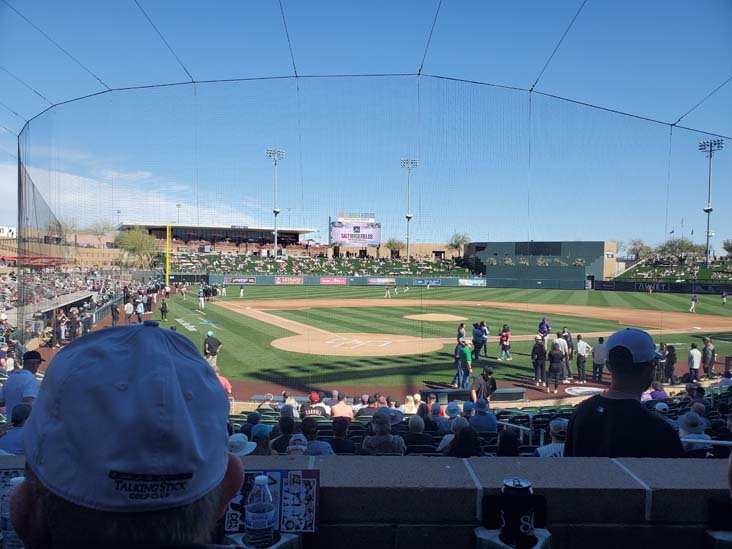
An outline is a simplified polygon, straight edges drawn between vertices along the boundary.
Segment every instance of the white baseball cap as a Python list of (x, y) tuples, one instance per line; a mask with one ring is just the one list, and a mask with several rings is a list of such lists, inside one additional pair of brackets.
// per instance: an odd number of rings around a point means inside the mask
[(652, 338), (646, 331), (633, 328), (627, 328), (614, 333), (607, 339), (606, 351), (608, 356), (612, 349), (619, 347), (624, 347), (630, 352), (634, 364), (649, 362), (660, 357)]
[(63, 499), (84, 507), (111, 512), (152, 511), (186, 505), (202, 497), (221, 483), (227, 469), (227, 441), (228, 399), (214, 371), (200, 355), (191, 341), (176, 332), (160, 329), (155, 321), (147, 320), (141, 324), (122, 326), (92, 332), (62, 348), (49, 365), (24, 433), (26, 462), (46, 488)]

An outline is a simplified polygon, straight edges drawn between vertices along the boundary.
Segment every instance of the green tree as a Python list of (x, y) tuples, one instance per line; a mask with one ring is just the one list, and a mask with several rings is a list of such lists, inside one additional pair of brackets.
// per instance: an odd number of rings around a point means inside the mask
[(724, 240), (723, 243), (723, 248), (727, 253), (728, 255), (732, 255), (732, 240)]
[(696, 244), (688, 238), (671, 238), (659, 245), (655, 251), (660, 255), (704, 255), (705, 251), (704, 245)]
[(135, 259), (134, 264), (141, 269), (149, 269), (158, 253), (157, 249), (156, 240), (153, 236), (148, 234), (146, 230), (138, 227), (128, 231), (123, 231), (116, 237), (115, 242), (118, 247), (126, 252)]
[(460, 256), (462, 256), (464, 248), (470, 241), (469, 235), (462, 233), (454, 233), (450, 238), (447, 244), (447, 248), (451, 250), (457, 251)]
[(114, 231), (115, 227), (110, 221), (106, 220), (99, 220), (94, 223), (87, 228), (88, 232), (93, 235), (98, 239), (100, 249), (102, 246), (102, 240), (104, 236)]
[(399, 253), (401, 249), (405, 246), (404, 242), (394, 238), (387, 241), (384, 245), (390, 252), (391, 258), (395, 258), (399, 257)]
[(78, 233), (78, 225), (75, 219), (69, 218), (65, 218), (58, 221), (57, 228), (61, 235), (59, 235), (65, 244), (69, 245), (76, 242), (76, 237)]
[(653, 249), (649, 246), (641, 239), (632, 239), (626, 249), (627, 253), (633, 256), (637, 259), (642, 259), (649, 256), (653, 254)]

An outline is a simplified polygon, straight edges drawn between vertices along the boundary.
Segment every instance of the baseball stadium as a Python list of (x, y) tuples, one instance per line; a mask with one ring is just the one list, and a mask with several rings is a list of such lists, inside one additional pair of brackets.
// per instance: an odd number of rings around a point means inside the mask
[[(76, 376), (118, 377), (116, 392), (150, 391), (175, 377), (177, 366), (127, 379), (151, 348), (135, 347), (133, 335), (155, 327), (171, 358), (183, 349), (204, 376), (196, 388), (181, 392), (181, 402), (195, 401), (209, 377), (227, 397), (230, 444), (243, 434), (241, 502), (255, 483), (251, 471), (319, 470), (318, 517), (282, 519), (282, 547), (328, 547), (347, 536), (366, 546), (405, 547), (414, 539), (439, 546), (538, 547), (582, 547), (725, 546), (732, 532), (725, 476), (732, 443), (732, 253), (732, 155), (725, 147), (732, 134), (732, 66), (722, 54), (732, 38), (732, 12), (725, 6), (689, 8), (680, 2), (639, 8), (637, 27), (628, 23), (626, 8), (581, 1), (551, 8), (420, 2), (302, 6), (288, 0), (222, 4), (216, 15), (194, 0), (183, 7), (147, 0), (71, 9), (63, 3), (41, 7), (2, 0), (11, 42), (30, 34), (39, 45), (0, 65), (0, 183), (7, 186), (0, 216), (1, 433), (34, 423), (35, 407)], [(505, 497), (508, 478), (533, 487), (530, 541), (506, 543)], [(8, 402), (14, 378), (31, 373), (39, 388), (20, 421)], [(445, 516), (402, 509), (415, 489), (456, 507)], [(109, 341), (127, 338), (129, 368), (93, 361)], [(695, 47), (709, 39), (715, 58), (698, 65), (681, 47)], [(122, 405), (149, 411), (166, 404), (167, 392), (155, 406), (134, 396)], [(284, 436), (307, 439), (302, 453), (274, 444)], [(656, 17), (672, 22), (680, 38), (662, 35)], [(138, 479), (154, 473), (110, 468), (108, 472)], [(6, 468), (22, 469), (33, 458), (22, 452)], [(637, 58), (650, 42), (662, 44), (647, 62)], [(489, 432), (470, 420), (484, 416), (496, 422)], [(570, 461), (547, 467), (538, 458), (551, 455)], [(391, 496), (386, 510), (378, 510), (378, 489)], [(694, 484), (696, 458), (709, 474)], [(88, 415), (116, 415), (97, 402)], [(408, 443), (411, 433), (432, 435), (428, 442)], [(369, 447), (382, 434), (397, 446)], [(685, 497), (697, 507), (686, 515), (678, 504)], [(327, 443), (329, 452), (317, 453), (310, 443)], [(248, 535), (238, 517), (232, 534)]]

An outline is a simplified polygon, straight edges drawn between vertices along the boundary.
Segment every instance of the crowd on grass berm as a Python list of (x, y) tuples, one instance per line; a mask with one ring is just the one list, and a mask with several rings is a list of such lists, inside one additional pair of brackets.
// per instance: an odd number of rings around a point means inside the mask
[[(10, 496), (12, 524), (27, 548), (90, 546), (121, 547), (209, 545), (220, 541), (216, 526), (230, 501), (241, 488), (248, 455), (404, 454), (411, 448), (459, 457), (484, 455), (486, 439), (492, 439), (497, 456), (516, 456), (519, 452), (518, 436), (510, 429), (499, 431), (490, 404), (491, 396), (476, 392), (475, 399), (460, 406), (455, 401), (442, 408), (431, 395), (426, 402), (411, 394), (400, 403), (381, 395), (364, 394), (351, 406), (344, 395), (333, 391), (329, 396), (313, 393), (301, 407), (288, 393), (277, 399), (267, 398), (234, 434), (229, 415), (229, 401), (218, 373), (187, 338), (148, 319), (142, 323), (97, 330), (64, 346), (49, 363), (40, 389), (35, 374), (43, 359), (36, 351), (28, 352), (0, 390), (0, 404), (11, 411), (11, 428), (0, 440), (6, 452), (13, 446), (26, 457), (25, 477)], [(550, 443), (535, 449), (536, 456), (643, 457), (680, 458), (686, 454), (680, 438), (704, 445), (704, 428), (711, 415), (697, 385), (691, 384), (683, 403), (689, 409), (674, 423), (664, 416), (662, 397), (652, 410), (640, 398), (652, 383), (660, 357), (649, 333), (627, 328), (609, 336), (605, 344), (606, 364), (610, 373), (610, 388), (578, 404), (569, 420), (555, 419), (549, 425)], [(276, 416), (274, 428), (264, 421), (265, 416)], [(486, 368), (480, 376), (491, 377)]]

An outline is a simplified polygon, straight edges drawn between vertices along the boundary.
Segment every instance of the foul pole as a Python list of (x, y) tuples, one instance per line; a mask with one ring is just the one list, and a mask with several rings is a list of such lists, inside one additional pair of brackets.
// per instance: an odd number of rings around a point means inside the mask
[(171, 225), (167, 223), (166, 228), (166, 250), (165, 273), (165, 284), (169, 286), (170, 264), (171, 242)]

